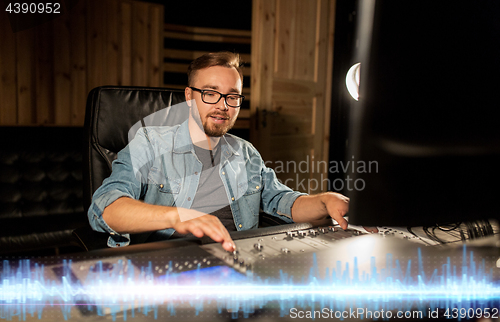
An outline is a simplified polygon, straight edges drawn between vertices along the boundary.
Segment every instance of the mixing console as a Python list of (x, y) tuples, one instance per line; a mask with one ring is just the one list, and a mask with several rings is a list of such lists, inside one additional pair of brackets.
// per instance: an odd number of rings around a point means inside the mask
[[(24, 307), (2, 312), (8, 318), (32, 314), (52, 320), (53, 314), (62, 314), (62, 318), (83, 321), (106, 321), (118, 319), (136, 318), (140, 311), (144, 318), (152, 311), (154, 319), (177, 321), (191, 320), (210, 321), (220, 318), (225, 320), (252, 316), (257, 319), (262, 309), (273, 318), (288, 316), (291, 321), (294, 309), (316, 307), (338, 313), (354, 307), (375, 312), (380, 308), (379, 298), (383, 298), (384, 310), (398, 310), (416, 302), (420, 303), (420, 312), (429, 314), (428, 308), (447, 303), (448, 307), (458, 307), (465, 297), (474, 301), (480, 295), (477, 303), (467, 302), (471, 307), (479, 303), (481, 308), (497, 308), (499, 271), (496, 263), (499, 254), (498, 247), (428, 247), (430, 242), (401, 229), (379, 227), (379, 233), (368, 233), (361, 227), (350, 226), (346, 232), (337, 226), (313, 227), (309, 224), (293, 224), (248, 231), (230, 233), (238, 249), (228, 253), (219, 244), (205, 238), (152, 243), (67, 258), (41, 258), (34, 261), (0, 261), (2, 286), (10, 298), (4, 300)], [(56, 303), (65, 305), (45, 307), (39, 303)], [(11, 285), (16, 286), (16, 293), (10, 291)]]

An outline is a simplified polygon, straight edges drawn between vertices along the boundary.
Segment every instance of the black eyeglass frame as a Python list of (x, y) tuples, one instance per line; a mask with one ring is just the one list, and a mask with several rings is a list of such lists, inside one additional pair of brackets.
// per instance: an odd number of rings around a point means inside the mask
[[(201, 97), (203, 102), (207, 104), (217, 104), (220, 100), (223, 96), (224, 97), (225, 103), (229, 106), (233, 108), (239, 108), (243, 102), (245, 98), (245, 96), (238, 94), (229, 93), (227, 94), (223, 94), (217, 91), (209, 89), (205, 90), (200, 89), (193, 87), (188, 87), (193, 90), (201, 93)], [(213, 103), (206, 102), (204, 98), (204, 93), (209, 91), (210, 92), (214, 92), (220, 95), (217, 101)], [(230, 96), (238, 96), (242, 99), (240, 105), (236, 106), (232, 105), (227, 102), (227, 97)]]

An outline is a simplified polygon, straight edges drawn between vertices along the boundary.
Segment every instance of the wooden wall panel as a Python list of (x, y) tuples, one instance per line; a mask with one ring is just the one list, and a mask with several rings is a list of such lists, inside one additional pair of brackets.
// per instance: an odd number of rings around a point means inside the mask
[(67, 39), (71, 39), (69, 20), (69, 15), (63, 15), (63, 16), (55, 20), (53, 24), (54, 28), (53, 32), (56, 36), (54, 38), (54, 51), (52, 56), (54, 69), (54, 90), (54, 103), (55, 124), (71, 124), (71, 71), (70, 60), (71, 58), (70, 43)]
[(54, 37), (53, 32), (53, 23), (51, 22), (38, 26), (36, 29), (36, 69), (36, 94), (37, 124), (43, 125), (48, 124), (55, 124), (54, 113), (54, 94), (55, 90), (53, 82), (54, 78), (53, 68), (54, 60), (53, 41)]
[(313, 121), (312, 111), (313, 111), (315, 104), (315, 98), (295, 96), (291, 95), (282, 97), (275, 97), (273, 104), (273, 110), (276, 111), (276, 116), (269, 118), (271, 133), (273, 136), (278, 135), (294, 135), (306, 133), (310, 134)]
[(120, 28), (121, 34), (120, 38), (119, 73), (120, 74), (119, 85), (128, 86), (132, 85), (132, 72), (130, 67), (132, 64), (132, 3), (124, 1), (120, 5), (119, 11), (120, 21)]
[[(70, 44), (71, 86), (70, 90), (71, 114), (71, 125), (80, 126), (83, 124), (84, 119), (87, 93), (88, 93), (87, 86), (87, 41), (71, 41)], [(76, 7), (74, 7), (70, 21), (70, 37), (73, 39), (87, 39), (86, 20), (87, 6), (85, 1), (79, 1)]]
[[(17, 124), (26, 125), (37, 123), (36, 106), (36, 72), (35, 68), (36, 64), (36, 60), (35, 51), (36, 53), (35, 40), (36, 35), (34, 29), (29, 29), (29, 30), (18, 32), (16, 36), (16, 47), (17, 59), (16, 63), (17, 81)], [(14, 111), (16, 106), (10, 106)]]
[(87, 67), (88, 65), (87, 74), (87, 88), (91, 89), (98, 86), (105, 85), (109, 85), (104, 82), (103, 75), (107, 67), (105, 64), (104, 50), (105, 42), (105, 23), (107, 18), (106, 15), (104, 3), (97, 1), (88, 1), (87, 6)]
[[(319, 6), (326, 1), (315, 0), (317, 1), (299, 1), (296, 3), (298, 12), (302, 14), (296, 15), (297, 23), (297, 28), (295, 36), (296, 41), (295, 46), (292, 50), (295, 54), (294, 68), (293, 73), (293, 79), (302, 80), (316, 81), (314, 77), (318, 67), (316, 62), (318, 35), (325, 31), (317, 25), (327, 20), (320, 16)], [(323, 60), (321, 64), (325, 64)], [(320, 67), (324, 70), (323, 66)]]
[(162, 77), (161, 67), (163, 62), (163, 37), (161, 38), (157, 37), (158, 34), (162, 34), (163, 32), (164, 11), (163, 8), (157, 7), (150, 7), (149, 10), (148, 29), (149, 39), (149, 65), (147, 69), (148, 71), (148, 82), (149, 86), (154, 86)]
[[(274, 40), (280, 29), (277, 27), (275, 22), (276, 14), (275, 4), (271, 1), (253, 1), (252, 18), (252, 78), (252, 92), (251, 113), (252, 117), (251, 122), (252, 127), (251, 136), (251, 142), (256, 145), (261, 141), (260, 129), (264, 120), (258, 116), (265, 109), (270, 109), (266, 104), (272, 102), (274, 76), (276, 61), (270, 61), (275, 57), (276, 43)], [(286, 57), (281, 58), (286, 60)]]
[(163, 6), (151, 3), (126, 0), (82, 0), (70, 11), (46, 23), (24, 31), (13, 33), (8, 18), (4, 12), (0, 13), (0, 107), (0, 125), (46, 125), (83, 126), (87, 94), (93, 87), (107, 85), (162, 86), (163, 36)]
[(119, 41), (120, 33), (119, 35), (120, 19), (120, 2), (116, 0), (108, 0), (103, 3), (106, 16), (104, 23), (104, 33), (105, 37), (104, 42), (104, 55), (106, 62), (105, 72), (103, 76), (103, 83), (113, 85), (119, 84)]
[(148, 5), (145, 3), (133, 2), (133, 15), (134, 19), (132, 21), (132, 37), (134, 45), (132, 51), (132, 79), (133, 85), (138, 86), (141, 84), (147, 84), (147, 76), (146, 65), (147, 67), (149, 62), (148, 51), (148, 30), (147, 26), (148, 20)]
[(316, 53), (313, 49), (318, 39), (317, 36), (319, 30), (317, 24), (320, 20), (318, 16), (318, 1), (284, 0), (278, 0), (276, 3), (276, 32), (274, 66), (275, 76), (290, 79), (314, 81), (315, 71)]
[(16, 40), (15, 36), (12, 32), (6, 12), (0, 12), (0, 37), (2, 50), (0, 50), (0, 123), (7, 125), (17, 124), (17, 102), (16, 69), (12, 67), (16, 65)]

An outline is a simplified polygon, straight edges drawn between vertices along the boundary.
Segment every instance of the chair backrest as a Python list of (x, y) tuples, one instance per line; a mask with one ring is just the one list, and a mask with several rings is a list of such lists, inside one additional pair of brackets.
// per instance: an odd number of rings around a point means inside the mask
[(85, 212), (89, 208), (93, 193), (111, 173), (111, 162), (116, 159), (117, 153), (125, 147), (134, 136), (137, 130), (144, 126), (163, 125), (168, 126), (182, 123), (188, 116), (188, 110), (183, 90), (160, 88), (136, 87), (105, 86), (93, 89), (88, 96), (84, 129), (85, 129), (83, 182), (84, 186), (83, 200)]

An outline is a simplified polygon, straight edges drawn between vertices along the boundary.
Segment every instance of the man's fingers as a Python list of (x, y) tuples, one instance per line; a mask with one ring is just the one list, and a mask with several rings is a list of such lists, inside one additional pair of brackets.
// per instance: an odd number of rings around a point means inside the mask
[(327, 211), (330, 216), (339, 224), (342, 229), (346, 230), (348, 226), (348, 223), (344, 217), (348, 211), (348, 205), (349, 199), (341, 195), (340, 194), (341, 198), (329, 200), (326, 204)]
[(199, 238), (207, 236), (216, 242), (221, 243), (223, 248), (228, 251), (232, 251), (235, 250), (235, 245), (228, 232), (217, 217), (210, 215), (205, 215), (200, 217), (192, 219), (181, 224), (182, 225), (176, 229), (181, 233), (186, 233), (191, 232), (195, 236)]
[(226, 251), (230, 251), (231, 252), (235, 250), (236, 250), (236, 245), (235, 247), (234, 241), (233, 243), (231, 239), (231, 242), (227, 241), (222, 244), (222, 246)]
[(223, 248), (228, 251), (232, 251), (236, 250), (236, 247), (234, 242), (230, 236), (229, 233), (225, 227), (221, 224), (222, 234), (222, 238), (223, 240), (221, 241), (222, 245)]
[(234, 251), (236, 248), (234, 242), (227, 231), (223, 225), (220, 230), (222, 231), (214, 232), (210, 231), (210, 234), (206, 234), (215, 241), (221, 243), (223, 248), (227, 251)]
[(194, 235), (197, 237), (202, 237), (205, 235), (209, 237), (213, 240), (217, 242), (222, 242), (223, 240), (222, 234), (219, 226), (218, 228), (216, 222), (206, 221), (201, 221), (194, 224), (198, 227), (194, 228), (198, 230), (201, 232), (201, 236), (199, 235)]
[(327, 208), (328, 213), (330, 216), (332, 218), (339, 224), (342, 229), (346, 230), (348, 226), (348, 223), (344, 216), (347, 213), (342, 209), (335, 208), (331, 207), (333, 208)]
[(348, 223), (344, 217), (342, 216), (338, 217), (340, 218), (335, 218), (334, 216), (334, 218), (343, 230), (346, 230), (348, 227)]
[(221, 243), (223, 248), (227, 251), (233, 251), (236, 249), (234, 241), (231, 238), (228, 231), (227, 230), (221, 223), (220, 226), (220, 240), (213, 240)]
[(363, 226), (363, 227), (367, 232), (374, 233), (378, 233), (378, 231), (377, 227), (367, 227)]
[(196, 237), (200, 238), (204, 236), (204, 232), (200, 229), (196, 228), (192, 229), (187, 231), (189, 231)]

